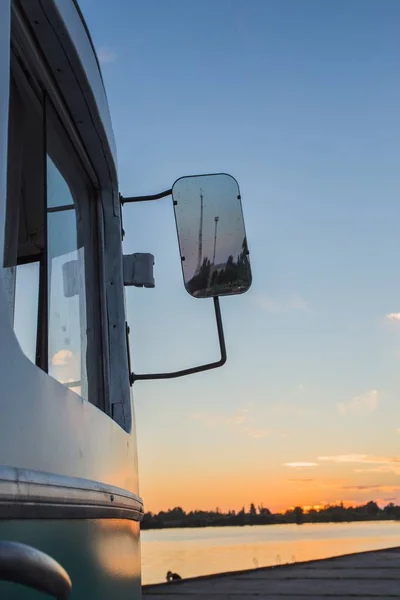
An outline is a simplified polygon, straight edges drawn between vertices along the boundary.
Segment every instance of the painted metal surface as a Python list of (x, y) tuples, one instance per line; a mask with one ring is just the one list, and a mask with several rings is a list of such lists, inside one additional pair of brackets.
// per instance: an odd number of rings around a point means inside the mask
[[(103, 265), (103, 281), (99, 291), (106, 307), (103, 322), (107, 328), (105, 343), (108, 351), (103, 357), (110, 415), (127, 432), (134, 432), (134, 416), (129, 378), (127, 349), (125, 343), (125, 314), (122, 263), (121, 215), (115, 161), (114, 142), (109, 123), (109, 114), (105, 107), (106, 98), (98, 65), (85, 29), (72, 0), (64, 0), (57, 2), (53, 0), (19, 0), (24, 12), (23, 17), (29, 21), (29, 27), (47, 60), (48, 67), (67, 106), (69, 114), (88, 154), (98, 180), (98, 193), (102, 208), (102, 225), (104, 232)], [(73, 30), (67, 29), (80, 20), (80, 26)], [(33, 47), (27, 48), (29, 56), (35, 51)]]
[(0, 446), (0, 461), (3, 465), (93, 480), (122, 488), (134, 493), (138, 490), (137, 473), (135, 467), (137, 461), (135, 436), (127, 433), (112, 419), (93, 405), (84, 400), (33, 365), (25, 356), (19, 346), (9, 321), (4, 291), (0, 292), (0, 337), (3, 348), (7, 348), (0, 362), (0, 379), (2, 383), (2, 392), (0, 396), (1, 425)]
[[(78, 132), (90, 154), (90, 158), (102, 189), (110, 189), (117, 185), (116, 157), (115, 144), (106, 96), (96, 57), (80, 17), (72, 0), (20, 0), (21, 12), (16, 6), (15, 13), (22, 13), (43, 52), (52, 75), (62, 93)], [(114, 213), (119, 216), (119, 202), (114, 201)]]
[[(120, 211), (116, 170), (116, 155), (106, 98), (99, 68), (84, 26), (72, 0), (20, 0), (14, 4), (14, 17), (21, 12), (39, 53), (44, 53), (49, 69), (49, 82), (53, 77), (57, 84), (48, 94), (59, 93), (98, 180), (98, 198), (102, 211), (99, 220), (100, 238), (103, 242), (101, 272), (103, 280), (99, 294), (103, 294), (107, 329), (104, 333), (105, 355), (100, 357), (106, 368), (106, 392), (109, 396), (110, 414), (106, 414), (33, 365), (22, 352), (11, 325), (2, 272), (0, 268), (0, 339), (3, 350), (0, 365), (1, 392), (0, 397), (0, 508), (0, 538), (28, 544), (54, 558), (66, 569), (72, 580), (73, 588), (72, 599), (111, 598), (138, 600), (141, 596), (140, 571), (139, 523), (143, 510), (138, 493), (136, 440), (126, 347)], [(0, 255), (3, 247), (5, 217), (7, 136), (9, 81), (10, 9), (9, 0), (0, 1), (0, 148), (2, 159), (0, 166)], [(0, 582), (0, 597), (12, 600), (27, 598), (45, 598), (42, 594), (27, 590), (17, 585)], [(28, 44), (26, 49), (32, 61), (36, 59)], [(42, 82), (39, 68), (34, 74)]]
[[(0, 463), (18, 468), (28, 469), (93, 480), (125, 489), (133, 493), (138, 492), (136, 440), (132, 422), (132, 411), (124, 327), (125, 323), (120, 221), (113, 213), (112, 190), (117, 181), (108, 179), (108, 185), (100, 190), (104, 211), (104, 221), (106, 246), (104, 275), (107, 299), (106, 303), (109, 332), (107, 359), (110, 364), (108, 386), (112, 403), (122, 407), (119, 424), (94, 406), (83, 400), (30, 363), (21, 351), (8, 318), (6, 298), (0, 273), (0, 336), (2, 347), (7, 349), (0, 364), (0, 375), (3, 391), (0, 397), (0, 408), (2, 415), (0, 443)], [(69, 106), (76, 120), (81, 116), (77, 110), (88, 111), (87, 95), (92, 92), (77, 87), (74, 91), (74, 104)], [(9, 70), (5, 63), (1, 90), (3, 94), (2, 106), (7, 106)], [(2, 170), (0, 208), (4, 223), (5, 197), (5, 160), (1, 165)], [(52, 38), (46, 38), (49, 29), (43, 28), (40, 33), (44, 52)], [(92, 140), (85, 146), (90, 156), (98, 154), (98, 145)], [(52, 61), (65, 51), (59, 46), (53, 44), (51, 52)], [(113, 173), (99, 162), (99, 169), (106, 180)], [(28, 10), (41, 9), (42, 3), (30, 0)], [(1, 39), (8, 48), (10, 38), (4, 33)], [(2, 31), (8, 23), (5, 13), (0, 26)], [(51, 10), (52, 2), (47, 0), (43, 4)], [(108, 142), (105, 136), (101, 141), (101, 148)], [(79, 76), (79, 64), (76, 64), (75, 75)], [(3, 2), (0, 10), (8, 9)], [(6, 120), (7, 110), (3, 110), (3, 116)], [(63, 1), (73, 7), (72, 1)], [(85, 30), (81, 28), (81, 35), (86, 35)], [(8, 54), (5, 50), (0, 60)]]
[[(8, 539), (33, 546), (52, 557), (66, 570), (72, 581), (72, 591), (71, 600), (109, 600), (113, 598), (120, 600), (139, 600), (141, 595), (139, 534), (139, 526), (137, 522), (114, 519), (101, 519), (103, 520), (0, 521), (0, 539)], [(49, 597), (37, 592), (28, 590), (18, 585), (0, 581), (0, 598), (10, 600), (44, 600)]]
[(117, 153), (110, 115), (106, 94), (97, 58), (81, 17), (74, 3), (70, 1), (60, 0), (54, 0), (54, 3), (75, 47), (79, 57), (97, 106), (99, 115), (107, 137), (108, 144), (112, 153), (115, 165), (117, 165)]

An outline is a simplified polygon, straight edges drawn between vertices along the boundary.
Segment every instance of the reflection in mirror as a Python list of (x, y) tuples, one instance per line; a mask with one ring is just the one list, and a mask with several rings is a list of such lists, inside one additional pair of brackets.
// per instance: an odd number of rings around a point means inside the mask
[(228, 174), (217, 174), (179, 178), (174, 184), (172, 192), (185, 288), (193, 297), (202, 298), (240, 294), (246, 292), (251, 284), (251, 271), (238, 182)]

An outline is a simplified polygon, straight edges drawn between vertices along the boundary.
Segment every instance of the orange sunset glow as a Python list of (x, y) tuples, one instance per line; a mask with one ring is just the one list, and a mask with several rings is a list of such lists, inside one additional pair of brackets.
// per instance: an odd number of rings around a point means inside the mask
[[(141, 491), (147, 511), (156, 512), (179, 506), (186, 510), (238, 510), (251, 504), (262, 505), (274, 512), (284, 511), (294, 506), (317, 507), (343, 502), (344, 506), (357, 505), (373, 500), (382, 506), (400, 499), (400, 457), (393, 453), (399, 439), (399, 433), (387, 423), (388, 436), (375, 438), (376, 424), (391, 419), (380, 411), (380, 402), (389, 402), (390, 397), (373, 391), (359, 398), (312, 410), (287, 404), (263, 408), (253, 405), (225, 415), (220, 411), (210, 414), (195, 412), (188, 414), (175, 415), (175, 420), (187, 421), (186, 427), (178, 427), (159, 456), (139, 431), (139, 456), (141, 463)], [(311, 450), (318, 445), (326, 451), (317, 454)], [(374, 446), (388, 453), (371, 453)], [(342, 436), (340, 440), (335, 438), (340, 427)], [(157, 424), (151, 427), (155, 433), (158, 429)]]

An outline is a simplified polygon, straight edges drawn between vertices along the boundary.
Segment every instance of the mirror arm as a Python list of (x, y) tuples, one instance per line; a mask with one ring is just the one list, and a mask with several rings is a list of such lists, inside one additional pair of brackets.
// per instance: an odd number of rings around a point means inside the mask
[(154, 195), (153, 195), (130, 197), (125, 198), (120, 193), (120, 200), (122, 206), (126, 203), (130, 203), (148, 201), (157, 200), (172, 195), (172, 189), (169, 189)]
[(131, 373), (131, 384), (139, 380), (148, 380), (171, 379), (193, 374), (204, 371), (218, 368), (223, 366), (226, 362), (227, 358), (226, 347), (222, 322), (220, 306), (218, 297), (213, 297), (219, 342), (221, 357), (218, 361), (178, 371), (168, 373), (148, 374), (139, 374)]

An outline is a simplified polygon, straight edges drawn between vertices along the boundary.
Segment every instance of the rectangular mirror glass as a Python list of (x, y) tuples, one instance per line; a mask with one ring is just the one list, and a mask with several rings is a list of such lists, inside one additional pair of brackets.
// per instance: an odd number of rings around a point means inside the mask
[(246, 292), (251, 284), (251, 271), (239, 187), (237, 182), (232, 176), (224, 174), (183, 177), (177, 180), (172, 188), (172, 192), (185, 288), (193, 297), (202, 298), (240, 294)]

